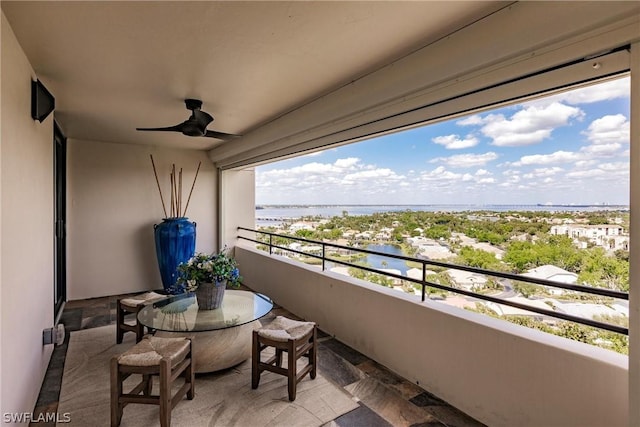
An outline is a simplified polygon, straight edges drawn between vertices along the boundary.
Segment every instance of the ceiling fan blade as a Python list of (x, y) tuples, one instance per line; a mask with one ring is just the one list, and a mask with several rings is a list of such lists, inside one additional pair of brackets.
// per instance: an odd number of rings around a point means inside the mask
[(207, 137), (214, 138), (222, 140), (226, 140), (235, 139), (241, 137), (241, 135), (230, 134), (216, 131), (207, 130), (204, 136)]
[(155, 128), (135, 128), (139, 131), (156, 131), (179, 132), (187, 136), (196, 137), (207, 137), (225, 140), (236, 138), (240, 136), (216, 131), (207, 131), (206, 128), (214, 119), (210, 114), (201, 110), (202, 101), (195, 99), (185, 99), (186, 108), (191, 111), (190, 117), (185, 121), (175, 126)]
[(136, 128), (136, 130), (141, 131), (167, 131), (182, 132), (182, 128), (183, 124), (182, 122), (181, 124), (173, 126), (168, 127), (156, 128)]
[(192, 115), (192, 116), (197, 122), (200, 127), (204, 130), (214, 119), (211, 115), (203, 111), (199, 110), (193, 110)]

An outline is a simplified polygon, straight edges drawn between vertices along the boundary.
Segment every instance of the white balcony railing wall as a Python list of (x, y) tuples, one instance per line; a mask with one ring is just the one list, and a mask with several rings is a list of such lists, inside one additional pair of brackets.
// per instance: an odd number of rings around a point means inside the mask
[(628, 417), (628, 359), (624, 355), (548, 334), (431, 301), (420, 302), (384, 287), (329, 272), (320, 272), (316, 269), (279, 256), (271, 256), (242, 242), (235, 249), (235, 255), (242, 266), (245, 282), (257, 291), (266, 293), (277, 303), (298, 316), (317, 322), (322, 330), (443, 399), (482, 422), (492, 426), (579, 426), (626, 425)]

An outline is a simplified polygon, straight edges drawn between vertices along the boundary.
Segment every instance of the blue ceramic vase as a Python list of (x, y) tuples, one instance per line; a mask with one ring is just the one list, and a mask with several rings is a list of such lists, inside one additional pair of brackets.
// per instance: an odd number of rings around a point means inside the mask
[(184, 286), (176, 283), (178, 276), (177, 266), (180, 264), (187, 261), (194, 255), (196, 238), (196, 223), (190, 221), (185, 217), (179, 217), (175, 218), (164, 218), (162, 224), (154, 224), (154, 231), (156, 250), (159, 268), (164, 289), (171, 294), (178, 294), (184, 292)]

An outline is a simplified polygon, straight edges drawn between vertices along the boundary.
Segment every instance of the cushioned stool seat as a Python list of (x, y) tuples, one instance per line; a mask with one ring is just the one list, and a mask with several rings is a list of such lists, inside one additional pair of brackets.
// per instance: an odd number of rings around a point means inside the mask
[[(312, 380), (316, 378), (317, 352), (316, 342), (317, 338), (317, 328), (315, 322), (305, 322), (293, 320), (279, 315), (268, 325), (253, 332), (252, 359), (252, 388), (255, 389), (259, 386), (260, 374), (265, 370), (288, 377), (288, 393), (290, 402), (295, 400), (297, 384), (309, 373)], [(261, 361), (261, 352), (268, 347), (275, 347), (275, 355), (265, 361)], [(303, 356), (308, 359), (307, 365), (298, 372), (297, 367), (297, 360)], [(287, 352), (287, 368), (282, 367), (282, 353)]]
[[(131, 297), (120, 299), (117, 302), (117, 319), (116, 323), (117, 327), (117, 338), (116, 340), (118, 344), (122, 343), (124, 334), (127, 332), (134, 332), (136, 336), (136, 342), (140, 342), (144, 334), (144, 327), (137, 321), (137, 313), (147, 305), (164, 298), (167, 296), (153, 292), (147, 292), (143, 294)], [(136, 316), (134, 325), (125, 323), (125, 316), (132, 313)]]
[[(191, 338), (161, 338), (147, 335), (141, 341), (125, 352), (118, 356), (114, 356), (111, 361), (111, 427), (119, 426), (123, 415), (123, 408), (130, 403), (151, 404), (160, 405), (160, 423), (162, 427), (170, 426), (172, 409), (185, 394), (190, 401), (194, 396), (194, 374)], [(132, 374), (142, 374), (142, 381), (128, 393), (123, 393), (123, 381)], [(171, 394), (172, 384), (179, 376), (184, 376), (184, 383), (172, 398)], [(153, 376), (159, 376), (159, 395), (152, 395)]]

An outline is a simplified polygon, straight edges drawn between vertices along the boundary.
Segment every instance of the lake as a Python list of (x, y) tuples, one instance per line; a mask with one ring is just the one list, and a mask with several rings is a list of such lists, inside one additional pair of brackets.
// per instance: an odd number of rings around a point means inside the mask
[[(405, 276), (408, 269), (406, 261), (379, 255), (368, 254), (365, 261), (372, 267), (378, 269), (395, 269), (399, 270)], [(366, 249), (373, 251), (396, 255), (403, 255), (401, 249), (397, 246), (386, 244), (369, 244)]]

